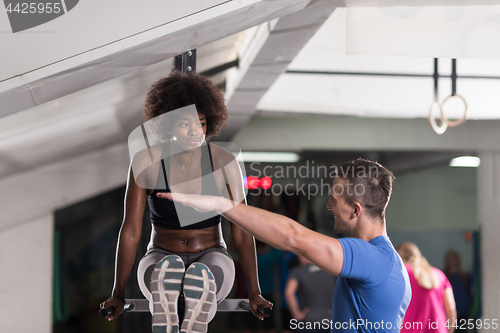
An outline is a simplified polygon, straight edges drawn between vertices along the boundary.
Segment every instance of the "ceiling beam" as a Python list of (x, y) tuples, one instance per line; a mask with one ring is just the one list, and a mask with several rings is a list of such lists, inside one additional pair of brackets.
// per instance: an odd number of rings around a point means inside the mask
[(426, 119), (396, 119), (345, 117), (331, 117), (309, 115), (305, 116), (288, 116), (284, 117), (262, 116), (254, 116), (243, 129), (233, 138), (233, 142), (239, 145), (243, 151), (291, 151), (314, 150), (334, 150), (347, 151), (351, 150), (378, 151), (441, 151), (499, 151), (500, 133), (500, 120), (469, 120), (464, 125), (450, 129), (442, 135), (435, 134), (430, 127)]
[[(166, 24), (160, 29), (164, 34), (149, 40), (152, 35), (152, 30), (144, 31), (129, 37), (135, 40), (137, 44), (118, 52), (109, 53), (109, 49), (117, 48), (107, 45), (93, 49), (26, 73), (21, 73), (17, 76), (5, 81), (0, 82), (0, 118), (34, 107), (128, 73), (139, 68), (154, 64), (189, 50), (194, 49), (262, 23), (291, 13), (302, 9), (310, 0), (278, 0), (268, 1), (261, 1), (229, 1), (230, 8), (214, 12), (209, 10), (199, 13), (194, 13), (181, 20)], [(122, 43), (122, 39), (110, 44)], [(159, 29), (154, 29), (157, 36)], [(87, 60), (94, 57), (92, 61)], [(170, 25), (175, 26), (174, 30)], [(96, 54), (101, 56), (96, 58)]]

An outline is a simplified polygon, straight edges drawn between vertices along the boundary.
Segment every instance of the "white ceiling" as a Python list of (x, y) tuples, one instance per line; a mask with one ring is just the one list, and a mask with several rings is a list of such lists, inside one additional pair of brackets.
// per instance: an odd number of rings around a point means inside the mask
[[(215, 18), (210, 17), (205, 21), (197, 21), (182, 34), (177, 33), (135, 46), (129, 52), (119, 52), (80, 66), (38, 80), (36, 85), (37, 91), (33, 92), (31, 82), (18, 89), (0, 91), (0, 178), (97, 150), (101, 150), (114, 144), (126, 141), (131, 131), (143, 122), (142, 111), (147, 91), (153, 82), (169, 74), (172, 68), (172, 59), (157, 61), (169, 55), (174, 44), (180, 41), (184, 47), (195, 45), (197, 50), (197, 71), (201, 72), (233, 60), (238, 56), (246, 59), (247, 52), (254, 55), (245, 65), (251, 67), (253, 61), (259, 58), (259, 49), (269, 36), (270, 27), (268, 23), (270, 19), (298, 11), (308, 4), (308, 0), (242, 1), (242, 8)], [(252, 29), (206, 44), (206, 40), (225, 35), (229, 31), (248, 26), (250, 22), (261, 23), (262, 29)], [(46, 102), (27, 108), (16, 102), (23, 98), (31, 102), (45, 98)], [(155, 59), (140, 57), (153, 49), (159, 52)], [(257, 30), (266, 32), (261, 41), (254, 34)], [(185, 41), (185, 34), (197, 34), (189, 43)], [(213, 79), (222, 84), (226, 77), (219, 75)], [(214, 25), (208, 31), (202, 27), (210, 23)], [(246, 82), (243, 72), (240, 82)], [(302, 42), (297, 52), (310, 37)], [(203, 30), (198, 35), (198, 28)], [(285, 33), (282, 38), (288, 38)]]
[[(135, 70), (130, 73), (87, 88), (74, 93), (11, 115), (0, 119), (0, 178), (9, 174), (79, 155), (117, 143), (126, 142), (129, 133), (143, 121), (142, 110), (147, 91), (151, 84), (171, 72), (172, 58), (162, 62)], [(197, 67), (200, 72), (221, 64), (234, 55), (233, 47), (240, 35), (234, 35), (198, 49)]]
[[(260, 111), (273, 112), (309, 113), (391, 118), (427, 118), (429, 108), (434, 98), (434, 82), (432, 78), (366, 76), (350, 75), (298, 74), (284, 72), (259, 102), (257, 107)], [(420, 74), (432, 75), (434, 68), (433, 58), (423, 57), (407, 57), (346, 55), (346, 8), (338, 8), (290, 64), (287, 70), (304, 71)], [(500, 79), (457, 79), (457, 92), (465, 98), (469, 106), (467, 119), (500, 119), (500, 102), (497, 97), (500, 90)], [(457, 75), (492, 76), (500, 77), (500, 60), (493, 59), (457, 59)], [(445, 104), (445, 112), (451, 118), (460, 116), (463, 109), (463, 103), (458, 100)], [(439, 100), (451, 94), (451, 80), (447, 78), (439, 78)], [(439, 75), (451, 75), (451, 59), (439, 59)]]

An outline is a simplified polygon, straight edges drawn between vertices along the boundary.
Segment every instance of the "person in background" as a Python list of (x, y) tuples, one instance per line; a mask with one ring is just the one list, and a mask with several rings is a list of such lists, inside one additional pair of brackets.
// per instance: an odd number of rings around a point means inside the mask
[(287, 303), (285, 297), (285, 289), (288, 279), (290, 271), (294, 268), (299, 266), (300, 264), (298, 256), (291, 252), (287, 251), (283, 254), (280, 264), (280, 293), (281, 327), (281, 333), (292, 333), (292, 329), (290, 327), (290, 320), (293, 319)]
[[(336, 281), (336, 277), (323, 271), (319, 268), (303, 257), (299, 256), (300, 266), (293, 268), (290, 272), (285, 291), (285, 298), (293, 318), (298, 322), (302, 322), (304, 329), (298, 329), (297, 332), (310, 332), (312, 333), (329, 332), (329, 329), (307, 329), (307, 322), (314, 328), (314, 322), (322, 322), (324, 319), (329, 320), (332, 310), (332, 297)], [(300, 302), (297, 298), (297, 290), (299, 294)]]
[(469, 314), (471, 302), (471, 280), (469, 275), (465, 273), (464, 269), (462, 267), (460, 255), (456, 250), (451, 249), (445, 254), (444, 272), (451, 284), (456, 302), (458, 325), (457, 331), (467, 332), (467, 328), (460, 328), (462, 323), (466, 323), (469, 318)]
[(397, 250), (404, 262), (409, 275), (412, 291), (412, 298), (406, 313), (401, 333), (424, 333), (428, 332), (441, 333), (453, 333), (455, 329), (453, 325), (457, 317), (456, 313), (455, 302), (451, 285), (444, 273), (438, 269), (430, 265), (415, 244), (410, 242), (404, 242), (397, 247)]

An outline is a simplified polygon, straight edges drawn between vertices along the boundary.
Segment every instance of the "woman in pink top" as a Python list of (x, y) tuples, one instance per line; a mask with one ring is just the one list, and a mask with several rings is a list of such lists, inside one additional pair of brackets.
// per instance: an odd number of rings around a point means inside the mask
[(406, 313), (401, 333), (425, 332), (440, 333), (453, 333), (455, 329), (453, 325), (456, 319), (456, 313), (455, 302), (451, 285), (444, 273), (438, 269), (431, 266), (421, 254), (418, 248), (414, 243), (408, 242), (404, 242), (398, 246), (397, 250), (404, 262), (409, 275), (412, 291), (412, 298)]

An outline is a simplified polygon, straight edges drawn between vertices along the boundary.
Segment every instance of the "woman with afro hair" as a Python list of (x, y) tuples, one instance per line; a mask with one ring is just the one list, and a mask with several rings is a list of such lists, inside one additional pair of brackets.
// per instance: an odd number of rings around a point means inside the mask
[[(147, 94), (144, 110), (146, 122), (141, 128), (148, 147), (135, 154), (130, 166), (125, 201), (125, 212), (117, 246), (114, 284), (111, 298), (101, 304), (102, 308), (115, 307), (115, 312), (107, 317), (109, 321), (116, 318), (123, 312), (126, 285), (133, 265), (142, 229), (142, 221), (146, 203), (149, 204), (151, 221), (153, 225), (147, 252), (139, 262), (137, 275), (140, 289), (149, 302), (152, 315), (153, 332), (205, 332), (216, 311), (217, 306), (229, 293), (233, 285), (235, 272), (233, 260), (228, 254), (221, 227), (221, 215), (214, 212), (202, 214), (192, 209), (158, 197), (157, 192), (173, 192), (230, 196), (235, 202), (246, 203), (240, 167), (233, 155), (220, 147), (206, 142), (209, 137), (218, 135), (222, 127), (227, 125), (228, 116), (222, 92), (207, 78), (197, 74), (184, 74), (175, 70), (169, 76), (154, 83)], [(251, 311), (260, 319), (266, 317), (256, 311), (258, 306), (272, 307), (271, 303), (262, 298), (258, 281), (254, 238), (236, 225), (231, 224), (231, 233), (246, 278)], [(179, 326), (179, 313), (184, 319)]]

